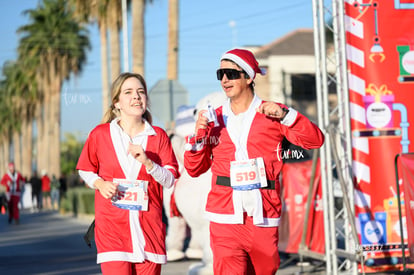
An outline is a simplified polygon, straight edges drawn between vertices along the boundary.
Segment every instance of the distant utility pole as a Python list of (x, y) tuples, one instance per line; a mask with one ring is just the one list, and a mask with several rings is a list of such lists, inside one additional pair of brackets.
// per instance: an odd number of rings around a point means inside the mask
[(168, 31), (169, 34), (168, 39), (167, 74), (167, 80), (177, 80), (178, 78), (178, 32), (179, 24), (178, 20), (179, 12), (179, 0), (169, 0)]
[(179, 0), (169, 0), (169, 5), (168, 28), (168, 45), (167, 68), (167, 72), (168, 86), (170, 109), (170, 121), (167, 128), (173, 129), (174, 109), (174, 96), (173, 81), (178, 79), (178, 26)]
[(128, 32), (127, 13), (127, 5), (126, 0), (122, 0), (122, 17), (123, 37), (123, 57), (124, 59), (123, 64), (124, 72), (128, 72), (129, 70), (129, 61), (128, 42)]

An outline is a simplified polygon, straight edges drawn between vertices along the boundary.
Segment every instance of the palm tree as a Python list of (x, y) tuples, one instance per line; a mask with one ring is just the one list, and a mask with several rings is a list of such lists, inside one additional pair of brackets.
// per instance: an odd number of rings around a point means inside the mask
[(8, 160), (13, 160), (18, 168), (20, 165), (20, 143), (18, 137), (18, 133), (21, 128), (21, 121), (17, 113), (20, 105), (16, 97), (13, 96), (13, 81), (18, 73), (14, 62), (5, 62), (3, 69), (3, 76), (5, 77), (1, 84), (2, 89), (2, 93), (4, 102), (8, 105), (7, 112), (5, 115), (5, 119), (7, 119), (8, 123), (8, 128), (3, 130), (8, 133), (8, 136), (12, 138), (8, 140), (9, 142), (8, 146), (13, 145), (13, 157), (9, 156), (6, 156)]
[(96, 0), (92, 1), (88, 0), (71, 0), (70, 3), (74, 9), (74, 15), (78, 18), (80, 22), (97, 22), (99, 30), (100, 35), (101, 47), (101, 65), (102, 99), (102, 110), (103, 116), (109, 106), (110, 98), (110, 93), (109, 89), (110, 83), (109, 75), (108, 58), (108, 44), (107, 21), (106, 16), (107, 4), (108, 0)]
[(30, 178), (32, 174), (33, 148), (33, 126), (36, 113), (36, 109), (38, 106), (42, 96), (37, 88), (36, 75), (36, 63), (29, 59), (25, 60), (26, 61), (19, 60), (19, 66), (22, 74), (19, 83), (21, 83), (21, 97), (23, 101), (22, 120), (22, 142), (24, 150), (22, 158), (22, 165), (21, 170), (22, 174)]
[[(131, 12), (132, 16), (132, 33), (131, 37), (132, 53), (132, 68), (133, 72), (138, 73), (144, 75), (145, 67), (144, 68), (145, 54), (145, 25), (144, 20), (145, 8), (146, 0), (132, 0)], [(153, 2), (150, 0), (149, 3)]]
[(12, 116), (8, 120), (12, 122), (13, 138), (14, 160), (18, 168), (23, 175), (27, 176), (31, 176), (31, 166), (33, 146), (32, 145), (33, 122), (35, 102), (37, 101), (36, 86), (34, 71), (30, 65), (30, 62), (23, 63), (18, 61), (16, 62), (7, 62), (3, 68), (3, 75), (5, 78), (3, 82), (4, 94), (6, 96), (5, 100), (9, 102), (10, 109), (8, 113)]
[[(43, 124), (43, 128), (38, 137), (43, 144), (42, 151), (37, 153), (43, 154), (45, 162), (40, 169), (47, 169), (49, 174), (59, 176), (60, 174), (60, 120), (61, 90), (64, 80), (68, 79), (72, 74), (79, 74), (86, 61), (86, 50), (90, 49), (90, 44), (87, 31), (85, 27), (74, 20), (73, 12), (68, 7), (65, 0), (43, 0), (36, 9), (24, 11), (29, 17), (31, 22), (27, 25), (20, 27), (17, 32), (23, 36), (20, 40), (18, 50), (20, 59), (28, 58), (33, 60), (37, 58), (38, 64), (36, 76), (39, 86), (44, 95), (42, 107), (42, 116), (39, 118)], [(48, 150), (44, 149), (47, 144)]]
[(116, 79), (116, 78), (121, 72), (120, 55), (121, 51), (120, 42), (120, 30), (122, 22), (122, 0), (108, 0), (108, 8), (106, 14), (108, 24), (110, 41), (110, 73), (111, 79), (110, 77), (111, 82)]
[[(110, 104), (109, 84), (120, 72), (120, 45), (119, 32), (121, 25), (122, 0), (96, 0), (92, 1), (86, 0), (71, 0), (71, 4), (74, 6), (75, 12), (84, 22), (97, 22), (99, 27), (101, 43), (102, 83), (102, 110), (104, 114)], [(146, 2), (152, 3), (152, 0), (127, 0), (128, 9), (132, 10), (132, 40), (132, 71), (139, 73), (144, 74), (145, 46), (145, 31), (144, 18)], [(107, 41), (108, 37), (107, 32), (108, 27), (110, 31), (111, 67), (111, 77), (108, 79), (109, 71), (107, 56)]]
[(0, 149), (1, 153), (0, 158), (0, 166), (3, 170), (7, 167), (7, 163), (11, 160), (10, 157), (11, 132), (11, 120), (9, 120), (11, 112), (9, 111), (10, 105), (8, 105), (4, 95), (3, 89), (4, 88), (0, 87), (0, 106), (1, 110), (0, 114), (0, 118), (3, 123), (0, 124)]
[[(109, 82), (111, 82), (121, 73), (120, 52), (120, 36), (119, 34), (122, 22), (122, 0), (96, 0), (92, 1), (84, 0), (71, 0), (70, 4), (74, 7), (75, 15), (84, 22), (92, 21), (91, 22), (97, 21), (100, 30), (101, 46), (106, 48), (107, 36), (107, 32), (109, 29), (110, 47), (110, 69), (106, 68), (106, 72), (110, 71), (110, 77)], [(101, 55), (102, 61), (106, 60), (106, 52), (105, 56), (102, 50)], [(103, 113), (108, 106), (110, 105), (104, 105)], [(104, 102), (108, 99), (104, 94)], [(102, 79), (108, 79), (107, 77)]]
[[(7, 166), (7, 163), (11, 160), (10, 155), (10, 150), (11, 138), (13, 123), (13, 115), (11, 109), (11, 100), (7, 90), (7, 78), (4, 78), (0, 83), (0, 121), (3, 121), (0, 124), (0, 128), (1, 158), (0, 165), (4, 170)], [(9, 70), (9, 65), (6, 63), (3, 67), (3, 75), (7, 74)]]

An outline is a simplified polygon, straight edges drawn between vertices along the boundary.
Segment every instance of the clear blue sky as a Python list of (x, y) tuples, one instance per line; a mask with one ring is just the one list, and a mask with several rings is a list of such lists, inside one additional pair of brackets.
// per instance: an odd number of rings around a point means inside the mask
[[(250, 1), (240, 0), (212, 0), (206, 1), (180, 0), (179, 13), (179, 67), (178, 80), (189, 92), (189, 104), (194, 104), (206, 94), (220, 90), (220, 86), (215, 76), (215, 72), (219, 64), (219, 58), (226, 51), (236, 46), (263, 45), (270, 43), (294, 30), (301, 28), (312, 28), (312, 0), (293, 0), (289, 1), (273, 0)], [(89, 29), (92, 49), (88, 54), (88, 61), (81, 75), (65, 83), (62, 93), (62, 132), (76, 132), (84, 139), (88, 133), (102, 118), (101, 93), (100, 44), (97, 25), (91, 25)], [(168, 21), (168, 0), (154, 0), (152, 5), (148, 3), (145, 16), (146, 34), (146, 44), (145, 77), (150, 90), (158, 80), (166, 79), (167, 57)], [(28, 17), (23, 15), (23, 11), (29, 9), (35, 9), (39, 0), (20, 0), (14, 1), (0, 0), (0, 35), (2, 43), (0, 43), (0, 68), (7, 61), (16, 59), (16, 50), (19, 38), (15, 31), (21, 26), (29, 23)]]

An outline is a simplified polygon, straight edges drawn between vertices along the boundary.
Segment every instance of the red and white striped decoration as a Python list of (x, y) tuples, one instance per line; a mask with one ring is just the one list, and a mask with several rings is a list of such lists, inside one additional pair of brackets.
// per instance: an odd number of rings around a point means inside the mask
[[(366, 129), (366, 112), (362, 98), (365, 96), (366, 80), (357, 72), (365, 68), (365, 53), (363, 49), (359, 48), (359, 45), (353, 45), (348, 41), (355, 41), (355, 39), (347, 39), (346, 49), (347, 59), (350, 68), (356, 68), (349, 71), (348, 78), (350, 106), (351, 128), (355, 134), (361, 129)], [(356, 214), (360, 212), (365, 208), (371, 208), (371, 195), (362, 191), (368, 189), (363, 187), (371, 183), (370, 174), (371, 174), (368, 157), (369, 153), (369, 142), (367, 137), (360, 137), (353, 135), (352, 138), (353, 160), (352, 166), (354, 181), (356, 182), (355, 187), (354, 199)], [(348, 0), (345, 3), (353, 6), (346, 8), (345, 23), (345, 28), (348, 36), (354, 36), (360, 39), (364, 39), (364, 22), (359, 21), (359, 16), (353, 18), (349, 11), (353, 9), (356, 1)], [(360, 235), (360, 224), (358, 221), (358, 216), (356, 216), (357, 221), (356, 223), (358, 232)]]

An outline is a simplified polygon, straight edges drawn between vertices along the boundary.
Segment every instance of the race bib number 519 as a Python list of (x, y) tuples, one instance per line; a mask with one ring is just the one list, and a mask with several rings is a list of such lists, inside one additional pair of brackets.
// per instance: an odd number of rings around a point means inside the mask
[(231, 166), (230, 173), (231, 185), (233, 189), (242, 190), (248, 190), (255, 189), (267, 186), (266, 176), (263, 162), (262, 158), (253, 159), (238, 161), (232, 161)]

